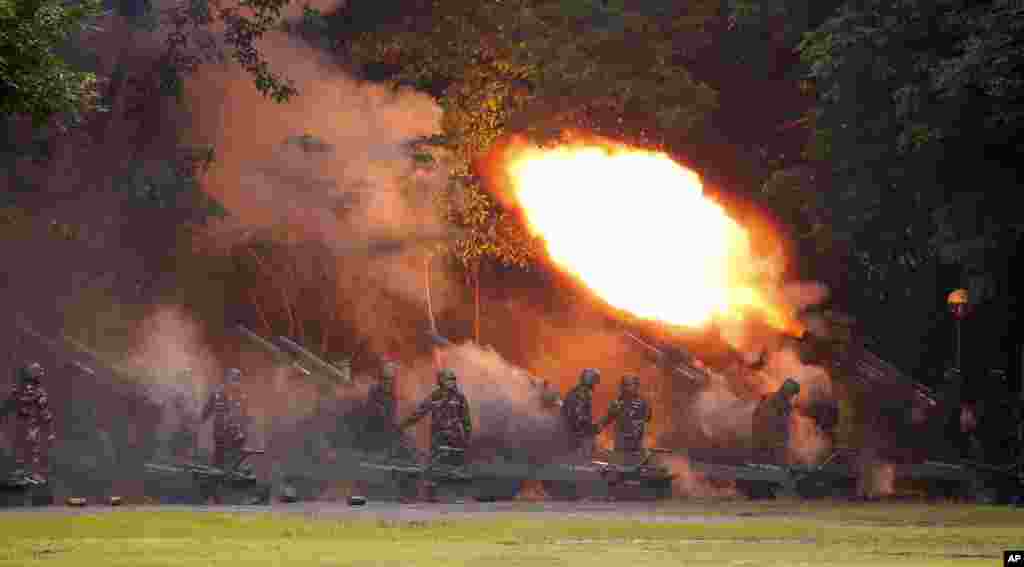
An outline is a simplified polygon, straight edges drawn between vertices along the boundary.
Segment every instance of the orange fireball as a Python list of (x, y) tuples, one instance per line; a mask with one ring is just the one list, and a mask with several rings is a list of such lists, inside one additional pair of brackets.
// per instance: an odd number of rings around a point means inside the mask
[(784, 306), (769, 300), (759, 272), (760, 260), (753, 257), (748, 232), (728, 216), (722, 207), (704, 196), (700, 176), (660, 153), (590, 143), (547, 148), (525, 148), (512, 153), (506, 163), (513, 195), (531, 232), (544, 240), (549, 257), (561, 269), (571, 274), (610, 305), (643, 318), (696, 329), (720, 318), (741, 318), (754, 312), (777, 329), (800, 333), (799, 327)]

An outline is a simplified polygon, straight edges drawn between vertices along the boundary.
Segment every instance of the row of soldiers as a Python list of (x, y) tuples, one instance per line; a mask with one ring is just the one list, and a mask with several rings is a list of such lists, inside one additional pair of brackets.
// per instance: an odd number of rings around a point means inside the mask
[[(364, 439), (378, 441), (380, 445), (397, 441), (401, 432), (429, 415), (431, 419), (431, 458), (438, 462), (458, 466), (464, 462), (464, 452), (469, 446), (473, 431), (469, 402), (458, 386), (456, 373), (448, 368), (437, 372), (437, 387), (419, 404), (411, 415), (396, 424), (396, 406), (395, 383), (398, 367), (394, 362), (386, 362), (381, 369), (376, 383), (370, 388), (367, 401), (368, 414)], [(631, 374), (621, 380), (619, 396), (611, 402), (605, 417), (594, 422), (592, 403), (594, 389), (601, 381), (601, 374), (597, 369), (589, 368), (582, 371), (578, 384), (567, 393), (560, 408), (571, 450), (584, 457), (592, 455), (594, 438), (609, 425), (615, 423), (615, 450), (625, 456), (642, 454), (644, 447), (644, 438), (653, 414), (650, 403), (640, 395), (640, 378)], [(44, 477), (46, 469), (46, 449), (54, 439), (54, 418), (42, 380), (46, 373), (40, 364), (32, 362), (19, 370), (19, 377), (8, 400), (0, 408), (0, 419), (14, 411), (17, 417), (15, 448), (17, 463), (35, 477)], [(214, 455), (212, 464), (220, 468), (229, 467), (245, 446), (248, 439), (247, 399), (242, 386), (242, 372), (235, 367), (225, 371), (223, 382), (211, 392), (202, 410), (201, 423), (213, 418)], [(786, 422), (793, 408), (793, 400), (799, 392), (799, 384), (788, 379), (777, 393), (762, 400), (755, 414), (755, 434), (773, 436), (761, 443), (771, 448), (782, 449), (786, 444)], [(774, 460), (782, 460), (785, 456), (775, 455)]]
[[(48, 458), (49, 447), (56, 440), (54, 414), (47, 391), (42, 382), (47, 373), (39, 362), (32, 362), (18, 369), (17, 378), (8, 397), (0, 406), (0, 423), (5, 422), (10, 414), (15, 414), (15, 432), (13, 446), (17, 470), (36, 483), (45, 483), (49, 467)], [(209, 395), (202, 414), (202, 422), (214, 418), (214, 465), (222, 468), (229, 463), (229, 458), (241, 451), (247, 441), (245, 395), (241, 387), (242, 372), (232, 367), (225, 373), (224, 382)]]

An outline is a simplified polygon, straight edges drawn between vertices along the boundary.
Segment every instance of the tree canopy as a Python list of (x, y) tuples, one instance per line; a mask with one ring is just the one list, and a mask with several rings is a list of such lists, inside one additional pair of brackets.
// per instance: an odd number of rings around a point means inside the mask
[[(976, 301), (993, 299), (992, 272), (999, 268), (1000, 256), (992, 251), (1016, 243), (1022, 227), (1010, 204), (1016, 193), (1011, 161), (1020, 128), (1021, 33), (1024, 12), (1012, 2), (913, 1), (896, 3), (879, 1), (834, 3), (801, 21), (806, 27), (783, 34), (801, 56), (798, 79), (815, 98), (801, 123), (809, 128), (809, 140), (801, 160), (778, 163), (763, 184), (763, 193), (798, 228), (797, 235), (822, 256), (845, 256), (850, 267), (837, 275), (851, 305), (887, 339), (901, 333), (923, 339), (934, 319), (943, 292), (935, 286), (945, 265), (963, 272), (961, 285), (972, 285)], [(808, 3), (743, 1), (735, 4), (734, 25), (753, 36), (780, 29), (779, 16), (806, 10)], [(880, 324), (895, 301), (912, 316), (889, 332)]]
[(57, 115), (73, 123), (97, 106), (97, 78), (94, 73), (75, 69), (60, 52), (81, 33), (89, 30), (94, 21), (102, 12), (100, 0), (85, 0), (71, 4), (53, 0), (0, 0), (0, 116), (20, 115), (30, 117), (36, 126), (41, 126)]
[[(482, 187), (478, 161), (507, 134), (524, 134), (539, 142), (550, 140), (571, 129), (609, 134), (645, 145), (657, 145), (656, 129), (693, 130), (716, 105), (716, 92), (696, 80), (677, 61), (681, 51), (672, 36), (696, 30), (714, 13), (715, 2), (695, 2), (668, 8), (644, 2), (629, 10), (616, 2), (522, 0), (510, 2), (432, 2), (425, 17), (361, 32), (346, 45), (353, 59), (365, 67), (375, 65), (388, 67), (388, 80), (434, 93), (444, 111), (442, 135), (428, 142), (447, 151), (450, 157), (451, 185), (446, 211), (452, 223), (466, 230), (465, 237), (455, 243), (453, 252), (468, 266), (487, 256), (508, 264), (527, 266), (537, 249), (535, 244)], [(655, 19), (643, 11), (660, 10)]]
[[(0, 115), (6, 117), (23, 116), (31, 118), (37, 128), (59, 117), (61, 125), (74, 124), (93, 111), (103, 109), (101, 94), (103, 79), (90, 69), (80, 41), (84, 33), (104, 31), (96, 26), (97, 19), (105, 14), (101, 0), (85, 0), (69, 3), (52, 0), (1, 0), (0, 5)], [(246, 0), (225, 4), (206, 1), (176, 3), (157, 12), (149, 2), (127, 0), (116, 4), (115, 13), (150, 31), (159, 31), (166, 35), (166, 50), (155, 63), (160, 90), (165, 94), (180, 95), (184, 78), (209, 62), (232, 60), (253, 76), (256, 88), (263, 94), (279, 102), (286, 101), (297, 92), (293, 82), (274, 70), (256, 45), (267, 33), (281, 27), (284, 9), (291, 0)]]

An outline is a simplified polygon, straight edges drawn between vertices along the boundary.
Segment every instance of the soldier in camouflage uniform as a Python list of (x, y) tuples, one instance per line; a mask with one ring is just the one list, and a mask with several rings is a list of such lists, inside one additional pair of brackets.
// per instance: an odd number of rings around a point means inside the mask
[(794, 401), (800, 390), (800, 384), (791, 378), (785, 381), (778, 391), (763, 398), (754, 411), (752, 422), (754, 444), (768, 462), (774, 464), (784, 464), (788, 462), (787, 451), (789, 440), (789, 418), (794, 408)]
[[(446, 451), (441, 447), (448, 447), (465, 450), (468, 446), (472, 433), (472, 423), (469, 405), (465, 396), (458, 390), (456, 374), (452, 369), (442, 369), (437, 373), (438, 386), (426, 400), (422, 401), (412, 415), (401, 423), (400, 429), (405, 429), (419, 421), (429, 413), (431, 417), (431, 460), (436, 463), (453, 466), (462, 466), (465, 462), (465, 455), (463, 451)], [(428, 499), (436, 500), (436, 485), (432, 482), (427, 482)]]
[(247, 438), (247, 398), (241, 388), (241, 371), (236, 368), (231, 368), (226, 371), (223, 384), (215, 389), (210, 395), (204, 407), (200, 421), (204, 423), (212, 416), (214, 420), (214, 451), (213, 466), (220, 468), (231, 465), (234, 459), (240, 456), (239, 451), (244, 448)]
[(401, 424), (400, 429), (405, 429), (419, 421), (429, 413), (431, 417), (431, 449), (433, 457), (449, 464), (457, 465), (462, 464), (462, 453), (444, 455), (440, 447), (444, 446), (462, 449), (468, 447), (472, 432), (472, 424), (470, 410), (467, 399), (457, 387), (457, 377), (452, 369), (443, 369), (438, 372), (438, 387), (427, 399), (420, 403), (414, 413)]
[(18, 465), (22, 468), (38, 482), (44, 481), (48, 464), (47, 460), (49, 444), (54, 441), (54, 416), (50, 409), (48, 396), (40, 381), (46, 373), (40, 364), (33, 362), (20, 369), (18, 383), (14, 385), (10, 396), (0, 409), (0, 418), (4, 419), (13, 411), (16, 415), (15, 454)]
[(569, 436), (570, 450), (588, 458), (592, 456), (593, 448), (593, 439), (599, 431), (598, 427), (593, 423), (592, 402), (593, 389), (600, 381), (600, 372), (592, 368), (587, 368), (582, 371), (578, 385), (568, 392), (562, 404), (562, 414)]
[(373, 384), (369, 390), (366, 402), (365, 444), (369, 448), (384, 446), (392, 446), (400, 439), (400, 433), (396, 426), (396, 399), (394, 391), (394, 382), (397, 372), (397, 364), (389, 361), (384, 363), (379, 374), (377, 383)]
[(611, 402), (606, 416), (598, 423), (597, 430), (601, 431), (611, 422), (616, 422), (615, 439), (615, 448), (622, 456), (627, 463), (644, 460), (644, 438), (647, 426), (652, 418), (652, 413), (649, 403), (641, 397), (639, 392), (640, 380), (638, 376), (627, 376), (622, 379), (620, 390), (620, 396)]

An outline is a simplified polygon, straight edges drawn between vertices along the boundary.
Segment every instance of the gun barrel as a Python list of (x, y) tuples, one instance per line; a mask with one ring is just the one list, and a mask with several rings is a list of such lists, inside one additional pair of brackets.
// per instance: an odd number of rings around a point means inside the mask
[(646, 342), (631, 332), (625, 332), (625, 335), (634, 342), (642, 347), (654, 356), (657, 364), (675, 374), (680, 376), (697, 385), (702, 386), (710, 382), (710, 376), (704, 371), (691, 364), (693, 356), (687, 352), (681, 349), (676, 349), (683, 360), (683, 364), (671, 364), (669, 356), (662, 350)]
[(293, 354), (304, 358), (319, 368), (324, 372), (332, 376), (338, 380), (346, 384), (351, 383), (351, 377), (345, 374), (335, 367), (314, 354), (302, 346), (288, 338), (283, 336), (278, 336), (274, 338), (281, 346)]
[(242, 336), (261, 348), (275, 356), (275, 358), (282, 359), (287, 358), (286, 354), (281, 348), (250, 330), (242, 324), (237, 324), (235, 328)]
[(173, 466), (151, 463), (146, 463), (144, 466), (145, 470), (152, 472), (179, 474), (187, 472), (185, 468)]

